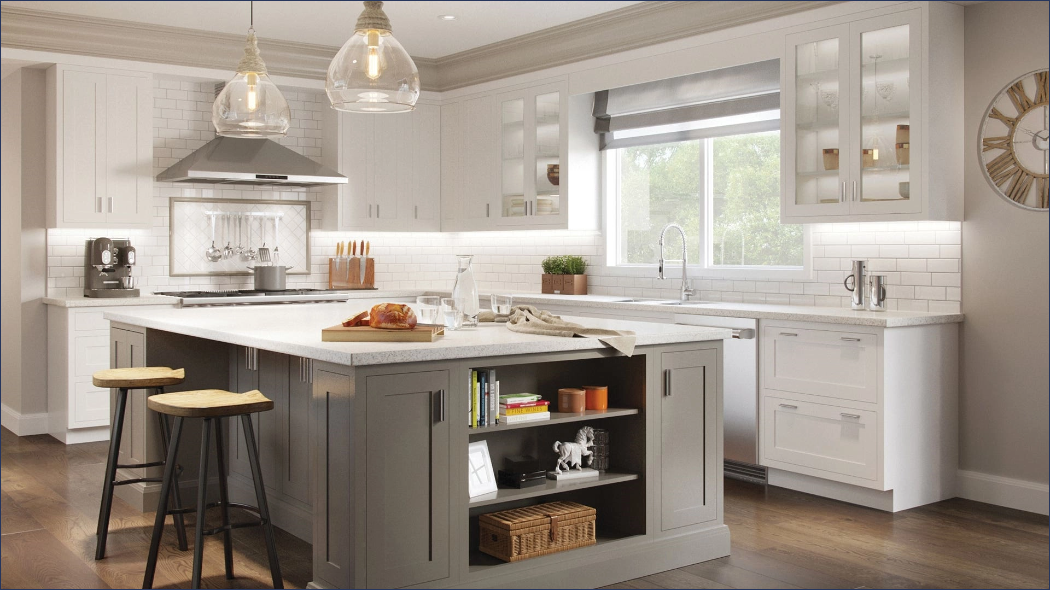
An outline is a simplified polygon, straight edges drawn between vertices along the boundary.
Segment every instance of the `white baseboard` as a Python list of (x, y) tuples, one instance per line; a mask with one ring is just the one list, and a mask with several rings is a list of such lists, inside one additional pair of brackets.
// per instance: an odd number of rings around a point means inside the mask
[(45, 434), (48, 432), (48, 413), (26, 414), (22, 414), (15, 411), (6, 404), (0, 404), (2, 412), (0, 415), (0, 422), (4, 428), (6, 428), (18, 436), (23, 436)]
[(958, 470), (957, 495), (962, 498), (1040, 514), (1048, 516), (1048, 504), (1050, 504), (1050, 485), (970, 471)]

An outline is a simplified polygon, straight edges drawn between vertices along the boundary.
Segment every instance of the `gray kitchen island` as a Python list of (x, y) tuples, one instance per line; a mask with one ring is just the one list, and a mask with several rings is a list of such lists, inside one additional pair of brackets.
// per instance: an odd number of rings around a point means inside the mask
[[(635, 331), (637, 338), (634, 354), (628, 357), (590, 338), (564, 338), (514, 333), (497, 323), (448, 333), (433, 343), (327, 343), (320, 340), (321, 330), (379, 301), (355, 300), (351, 303), (209, 308), (115, 310), (105, 315), (112, 323), (111, 366), (185, 366), (188, 379), (178, 390), (225, 388), (235, 392), (258, 389), (275, 401), (275, 410), (255, 416), (267, 494), (274, 523), (313, 544), (313, 587), (596, 587), (730, 554), (722, 504), (722, 339), (732, 337), (727, 329), (583, 318), (576, 320), (588, 326)], [(478, 551), (478, 518), (481, 514), (556, 500), (575, 501), (596, 508), (598, 544), (506, 564)], [(610, 438), (610, 467), (597, 478), (505, 489), (471, 499), (468, 494), (468, 444), (485, 439), (497, 470), (505, 457), (531, 453), (545, 469), (554, 467), (553, 441), (571, 440), (582, 425), (606, 429)], [(502, 393), (536, 392), (553, 401), (558, 388), (600, 383), (609, 386), (609, 410), (574, 414), (552, 413), (552, 420), (476, 428), (468, 427), (470, 369), (496, 369)], [(132, 393), (120, 463), (155, 459), (160, 453), (160, 440), (146, 416), (144, 391)], [(231, 500), (255, 503), (239, 424), (229, 421)], [(185, 498), (193, 498), (198, 437), (188, 431), (180, 449)], [(122, 498), (147, 511), (156, 509), (157, 484), (137, 484), (121, 490)]]

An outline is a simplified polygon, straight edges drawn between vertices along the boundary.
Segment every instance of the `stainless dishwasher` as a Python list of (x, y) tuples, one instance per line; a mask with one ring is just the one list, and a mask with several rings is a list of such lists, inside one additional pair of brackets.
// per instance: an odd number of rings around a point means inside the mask
[(758, 352), (757, 319), (675, 314), (674, 323), (734, 329), (733, 339), (724, 341), (723, 383), (724, 393), (724, 473), (728, 477), (766, 484), (766, 469), (759, 466), (758, 413)]

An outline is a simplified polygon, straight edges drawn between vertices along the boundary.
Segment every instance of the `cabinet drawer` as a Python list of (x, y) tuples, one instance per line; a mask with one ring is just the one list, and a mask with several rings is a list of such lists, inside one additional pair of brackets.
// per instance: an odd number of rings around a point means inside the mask
[(110, 389), (97, 389), (89, 382), (77, 382), (75, 386), (72, 403), (73, 407), (69, 417), (69, 428), (76, 428), (92, 426), (105, 426), (109, 424), (110, 406)]
[(876, 412), (852, 409), (768, 396), (763, 399), (762, 442), (764, 459), (870, 480), (878, 480), (878, 428)]
[(74, 338), (74, 373), (76, 377), (82, 378), (86, 377), (89, 384), (90, 378), (95, 372), (110, 368), (110, 340), (108, 336), (79, 336)]
[(878, 360), (877, 337), (873, 334), (805, 329), (789, 327), (768, 326), (763, 329), (763, 388), (872, 403), (878, 402)]
[(78, 311), (74, 313), (74, 328), (75, 332), (95, 331), (99, 330), (108, 331), (110, 327), (110, 321), (103, 318), (103, 311), (94, 310), (90, 311)]

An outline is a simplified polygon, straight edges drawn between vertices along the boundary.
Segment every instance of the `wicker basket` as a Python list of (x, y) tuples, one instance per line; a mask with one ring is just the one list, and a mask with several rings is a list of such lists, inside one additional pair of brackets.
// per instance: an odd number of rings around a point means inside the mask
[(595, 526), (596, 520), (595, 509), (573, 502), (553, 502), (483, 515), (479, 516), (480, 540), (480, 551), (505, 561), (512, 562), (595, 544), (596, 540)]

